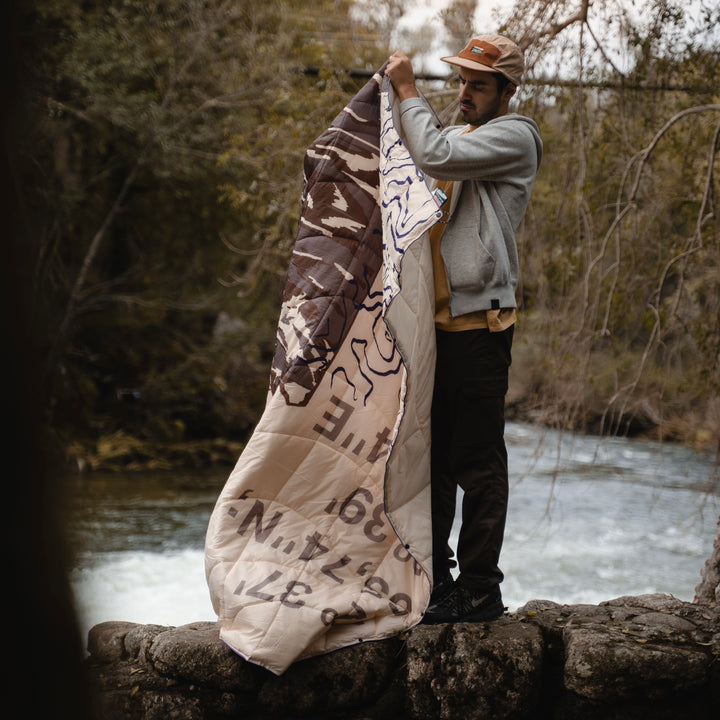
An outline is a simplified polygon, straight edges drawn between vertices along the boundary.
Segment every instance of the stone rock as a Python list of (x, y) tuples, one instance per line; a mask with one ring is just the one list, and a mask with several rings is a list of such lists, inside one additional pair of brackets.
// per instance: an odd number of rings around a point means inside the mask
[(147, 659), (157, 673), (162, 676), (218, 690), (229, 690), (242, 693), (255, 693), (259, 691), (263, 673), (260, 668), (244, 661), (220, 640), (217, 622), (201, 622), (168, 629), (156, 637), (154, 641), (147, 649)]
[(146, 660), (147, 649), (151, 646), (157, 636), (161, 633), (171, 629), (167, 626), (157, 625), (140, 625), (138, 624), (128, 630), (124, 637), (124, 649), (129, 658), (136, 658), (143, 662)]
[(463, 718), (470, 720), (485, 718), (495, 719), (532, 717), (538, 705), (543, 667), (543, 648), (542, 635), (538, 628), (530, 625), (519, 625), (507, 617), (491, 623), (421, 627), (413, 632), (407, 643), (408, 703), (412, 717), (427, 720)]
[(122, 622), (101, 623), (89, 632), (87, 670), (92, 682), (94, 703), (100, 720), (284, 720), (306, 718), (316, 720), (504, 720), (715, 720), (720, 716), (720, 606), (683, 602), (666, 594), (618, 598), (596, 605), (565, 605), (534, 599), (514, 613), (488, 623), (422, 626), (387, 640), (361, 644), (298, 662), (280, 677), (242, 659), (221, 642), (216, 622), (200, 622), (175, 628)]
[(297, 715), (315, 717), (318, 712), (334, 712), (342, 709), (370, 706), (389, 685), (401, 645), (397, 638), (384, 641), (364, 643), (296, 663), (281, 677), (267, 675), (257, 701), (266, 712), (281, 717)]
[(88, 650), (93, 657), (101, 662), (111, 662), (123, 659), (127, 656), (125, 641), (126, 634), (137, 627), (136, 623), (108, 621), (95, 626), (89, 635)]

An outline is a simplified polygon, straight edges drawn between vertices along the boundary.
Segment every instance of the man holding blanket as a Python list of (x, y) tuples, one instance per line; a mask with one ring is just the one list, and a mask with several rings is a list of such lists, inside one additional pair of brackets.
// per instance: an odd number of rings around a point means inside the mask
[[(523, 53), (512, 41), (498, 35), (473, 37), (458, 55), (441, 59), (458, 68), (460, 113), (466, 124), (438, 130), (434, 116), (418, 94), (411, 62), (401, 51), (392, 55), (385, 70), (400, 100), (400, 133), (419, 169), (435, 181), (435, 195), (445, 215), (430, 231), (434, 274), (437, 359), (432, 409), (432, 502), (434, 587), (424, 623), (483, 621), (496, 618), (505, 612), (500, 587), (503, 577), (499, 565), (508, 501), (508, 470), (504, 431), (504, 409), (516, 312), (516, 290), (519, 272), (515, 233), (528, 204), (531, 188), (542, 157), (542, 144), (535, 121), (509, 111), (509, 103), (521, 81), (524, 69)], [(449, 542), (458, 485), (463, 489), (462, 523), (456, 552), (459, 573), (455, 581), (450, 570), (457, 565)]]

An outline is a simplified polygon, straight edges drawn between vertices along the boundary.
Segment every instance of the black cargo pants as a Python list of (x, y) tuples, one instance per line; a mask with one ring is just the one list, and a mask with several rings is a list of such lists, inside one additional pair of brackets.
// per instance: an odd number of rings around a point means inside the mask
[(462, 522), (456, 554), (460, 572), (458, 581), (469, 589), (486, 591), (496, 586), (504, 579), (498, 564), (503, 540), (508, 500), (508, 476), (507, 453), (504, 438), (504, 413), (514, 325), (502, 332), (491, 332), (485, 329), (456, 332), (437, 331), (437, 358), (431, 422), (431, 491), (433, 534), (433, 573), (436, 581), (443, 577), (456, 565), (449, 539), (455, 514), (457, 486), (463, 489)]

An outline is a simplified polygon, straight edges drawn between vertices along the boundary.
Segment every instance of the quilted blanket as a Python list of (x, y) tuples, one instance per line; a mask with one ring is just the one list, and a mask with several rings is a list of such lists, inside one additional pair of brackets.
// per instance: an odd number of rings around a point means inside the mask
[(259, 422), (221, 492), (209, 521), (205, 551), (206, 576), (223, 641), (241, 656), (280, 675), (295, 661), (362, 642), (388, 637), (418, 624), (427, 606), (431, 587), (431, 540), (429, 483), (430, 411), (435, 356), (431, 257), (425, 231), (442, 216), (425, 179), (413, 163), (399, 135), (392, 87), (381, 68), (306, 151), (301, 215), (283, 298), (266, 407)]

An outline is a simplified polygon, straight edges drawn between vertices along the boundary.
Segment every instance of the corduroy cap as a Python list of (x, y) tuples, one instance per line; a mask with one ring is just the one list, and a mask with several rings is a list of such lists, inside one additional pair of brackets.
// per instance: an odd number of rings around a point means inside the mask
[(515, 85), (520, 85), (524, 69), (524, 60), (522, 51), (514, 42), (500, 35), (481, 35), (471, 39), (463, 50), (455, 56), (444, 57), (440, 59), (451, 64), (473, 70), (499, 73), (503, 75)]

